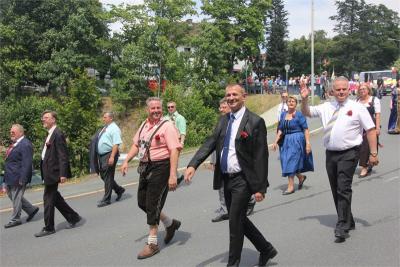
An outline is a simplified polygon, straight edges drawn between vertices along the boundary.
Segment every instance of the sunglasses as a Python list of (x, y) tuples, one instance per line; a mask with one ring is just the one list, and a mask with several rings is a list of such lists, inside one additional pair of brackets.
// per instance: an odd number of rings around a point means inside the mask
[(169, 106), (166, 108), (174, 108), (176, 106)]

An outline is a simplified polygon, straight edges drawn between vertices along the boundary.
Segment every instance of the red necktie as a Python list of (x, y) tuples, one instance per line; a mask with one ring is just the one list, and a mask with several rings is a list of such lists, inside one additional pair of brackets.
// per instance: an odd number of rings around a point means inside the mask
[(13, 143), (11, 144), (10, 145), (7, 149), (6, 152), (6, 157), (8, 157), (12, 150), (14, 146), (14, 143)]

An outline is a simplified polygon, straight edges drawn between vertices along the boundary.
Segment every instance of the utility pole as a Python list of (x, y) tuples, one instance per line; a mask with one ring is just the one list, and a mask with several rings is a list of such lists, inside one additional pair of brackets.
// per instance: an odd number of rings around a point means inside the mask
[(312, 96), (311, 102), (313, 106), (314, 104), (314, 95), (315, 87), (314, 89), (315, 84), (314, 65), (314, 0), (311, 0), (311, 98)]

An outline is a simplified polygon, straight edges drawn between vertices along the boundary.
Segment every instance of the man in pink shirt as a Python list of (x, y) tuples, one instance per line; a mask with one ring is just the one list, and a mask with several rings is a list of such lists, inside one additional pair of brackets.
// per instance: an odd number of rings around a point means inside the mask
[(147, 243), (143, 250), (138, 254), (137, 259), (143, 259), (148, 258), (159, 252), (159, 248), (157, 244), (157, 240), (158, 226), (161, 219), (166, 229), (166, 235), (163, 243), (168, 244), (173, 238), (175, 231), (179, 229), (181, 222), (177, 220), (169, 218), (166, 214), (161, 211), (165, 203), (168, 192), (168, 189), (174, 191), (177, 186), (177, 167), (179, 152), (183, 147), (179, 140), (179, 134), (173, 123), (167, 120), (162, 120), (162, 102), (160, 98), (155, 97), (151, 97), (146, 100), (148, 117), (141, 125), (133, 139), (133, 144), (121, 168), (122, 175), (125, 175), (128, 170), (128, 162), (137, 155), (140, 161), (138, 169), (140, 176), (138, 190), (138, 205), (147, 215), (147, 223), (150, 229)]

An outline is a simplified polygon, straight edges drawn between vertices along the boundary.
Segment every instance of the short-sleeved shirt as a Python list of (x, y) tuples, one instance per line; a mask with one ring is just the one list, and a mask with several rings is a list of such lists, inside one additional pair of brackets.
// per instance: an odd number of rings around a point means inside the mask
[(186, 135), (186, 119), (180, 114), (176, 111), (172, 114), (169, 114), (164, 117), (166, 119), (172, 121), (178, 130), (181, 136), (182, 135)]
[(370, 95), (368, 102), (364, 103), (358, 101), (359, 103), (367, 108), (371, 106), (369, 105), (373, 105), (375, 113), (381, 113), (381, 104), (379, 98), (371, 96)]
[[(158, 161), (168, 159), (170, 158), (170, 151), (174, 149), (182, 150), (182, 145), (179, 141), (179, 134), (174, 124), (170, 121), (165, 122), (161, 126), (162, 120), (161, 120), (156, 124), (151, 124), (148, 119), (141, 126), (135, 135), (133, 139), (133, 143), (138, 147), (140, 152), (141, 147), (138, 140), (143, 140), (148, 141), (152, 134), (154, 130), (160, 127), (155, 134), (152, 139), (149, 151), (150, 151), (150, 161)], [(146, 156), (140, 161), (146, 162), (148, 161), (148, 157)]]
[(121, 134), (121, 130), (120, 129), (115, 122), (111, 122), (108, 126), (105, 126), (100, 133), (100, 136), (98, 144), (98, 154), (102, 155), (111, 152), (114, 145), (118, 145), (122, 144)]
[[(338, 117), (331, 131), (330, 135), (329, 142), (325, 139), (324, 144), (327, 150), (340, 151), (352, 148), (358, 146), (362, 143), (362, 139), (363, 129), (367, 131), (368, 130), (375, 127), (375, 125), (371, 118), (370, 114), (364, 106), (352, 100), (347, 99), (343, 104), (343, 107), (339, 109)], [(320, 105), (314, 107), (310, 107), (310, 112), (312, 117), (320, 117), (324, 128), (328, 125), (334, 113), (339, 108), (339, 104), (336, 100), (331, 102), (326, 102)]]

